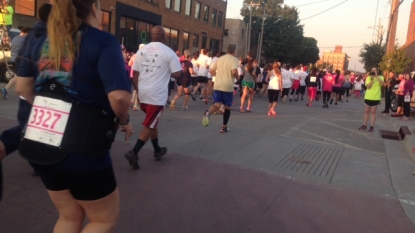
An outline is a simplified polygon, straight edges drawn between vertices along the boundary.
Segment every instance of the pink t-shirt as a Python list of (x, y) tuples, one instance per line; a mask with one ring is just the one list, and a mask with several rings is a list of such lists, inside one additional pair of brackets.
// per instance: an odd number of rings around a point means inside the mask
[(403, 95), (405, 84), (406, 80), (404, 79), (402, 79), (399, 84), (398, 91), (398, 95)]
[(330, 74), (326, 74), (323, 78), (323, 91), (325, 91), (332, 92), (332, 88), (334, 80), (334, 77)]
[(350, 77), (350, 82), (353, 84), (356, 78), (356, 76), (352, 75)]
[(333, 87), (342, 87), (342, 85), (345, 79), (344, 75), (340, 75), (338, 82), (339, 83), (335, 83), (335, 82), (337, 75), (337, 74), (333, 76)]

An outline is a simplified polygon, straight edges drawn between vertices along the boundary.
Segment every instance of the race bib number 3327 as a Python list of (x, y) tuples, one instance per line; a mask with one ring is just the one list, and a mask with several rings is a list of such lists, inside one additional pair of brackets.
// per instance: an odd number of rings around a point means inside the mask
[(24, 137), (27, 139), (54, 146), (60, 146), (63, 138), (72, 105), (69, 103), (59, 100), (40, 96), (36, 96), (32, 108)]

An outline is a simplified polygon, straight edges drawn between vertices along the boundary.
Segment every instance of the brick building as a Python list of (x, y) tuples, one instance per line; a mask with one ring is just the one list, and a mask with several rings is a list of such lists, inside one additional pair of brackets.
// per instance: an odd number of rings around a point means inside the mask
[(329, 50), (323, 52), (323, 55), (319, 62), (320, 63), (324, 63), (332, 65), (334, 70), (337, 70), (344, 71), (348, 70), (349, 61), (349, 57), (346, 53), (342, 52), (342, 46), (336, 45), (335, 48), (334, 52)]
[(246, 41), (247, 24), (242, 20), (240, 19), (226, 19), (225, 24), (225, 30), (223, 40), (223, 47), (226, 48), (228, 44), (236, 44), (236, 57), (241, 57), (241, 56), (245, 57)]
[(415, 0), (412, 3), (410, 12), (410, 16), (408, 25), (408, 29), (406, 41), (405, 45), (403, 47), (407, 55), (412, 61), (408, 68), (408, 72), (410, 72), (415, 71)]
[[(102, 18), (101, 28), (115, 35), (119, 40), (123, 44), (131, 51), (136, 51), (140, 43), (147, 43), (151, 40), (149, 32), (154, 25), (160, 25), (165, 28), (168, 38), (167, 45), (174, 50), (182, 51), (188, 48), (191, 52), (206, 48), (219, 51), (222, 51), (222, 42), (226, 12), (227, 2), (222, 0), (122, 0), (118, 1), (114, 0), (101, 0)], [(54, 1), (44, 0), (11, 0), (10, 3), (15, 10), (13, 27), (32, 27), (37, 20), (37, 9), (44, 3)]]

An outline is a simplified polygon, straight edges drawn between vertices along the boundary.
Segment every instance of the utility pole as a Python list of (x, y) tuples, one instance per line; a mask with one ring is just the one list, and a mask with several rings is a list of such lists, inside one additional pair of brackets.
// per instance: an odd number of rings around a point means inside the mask
[(262, 19), (263, 19), (262, 24), (261, 32), (260, 36), (259, 53), (259, 55), (257, 59), (258, 60), (258, 64), (261, 64), (262, 46), (263, 40), (264, 30), (264, 26), (266, 18), (265, 11), (265, 6), (264, 9)]
[(378, 34), (379, 44), (382, 45), (383, 35), (384, 31), (383, 33), (383, 25), (381, 25), (381, 17), (379, 20), (378, 30)]
[(387, 32), (386, 40), (385, 45), (385, 55), (386, 55), (394, 51), (395, 47), (396, 30), (397, 24), (399, 6), (403, 3), (404, 0), (392, 0), (391, 10), (389, 24)]
[(249, 54), (250, 52), (251, 37), (252, 23), (252, 7), (254, 6), (258, 6), (261, 4), (255, 4), (251, 1), (249, 5), (250, 16), (249, 19), (248, 36), (248, 46), (247, 50)]

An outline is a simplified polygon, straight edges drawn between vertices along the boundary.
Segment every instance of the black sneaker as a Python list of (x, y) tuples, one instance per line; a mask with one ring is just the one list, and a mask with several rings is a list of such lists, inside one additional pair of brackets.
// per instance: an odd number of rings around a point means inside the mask
[(323, 104), (323, 108), (326, 108), (326, 106), (327, 105)]
[(158, 152), (154, 152), (154, 156), (156, 161), (160, 161), (162, 158), (167, 152), (167, 148), (165, 147), (161, 147), (160, 150), (160, 152), (156, 153)]
[(369, 132), (374, 132), (374, 127), (371, 126), (368, 131)]
[(360, 130), (365, 130), (366, 131), (367, 130), (367, 126), (366, 125), (362, 125), (359, 129)]
[(195, 93), (193, 92), (192, 91), (191, 96), (192, 100), (195, 101), (196, 99)]
[(326, 108), (329, 108), (329, 106), (326, 102)]
[(333, 103), (333, 99), (331, 99), (330, 102), (331, 105)]
[(133, 151), (128, 151), (125, 155), (125, 157), (128, 161), (130, 166), (135, 169), (139, 169), (138, 159), (139, 161), (139, 159), (137, 155), (134, 155)]

